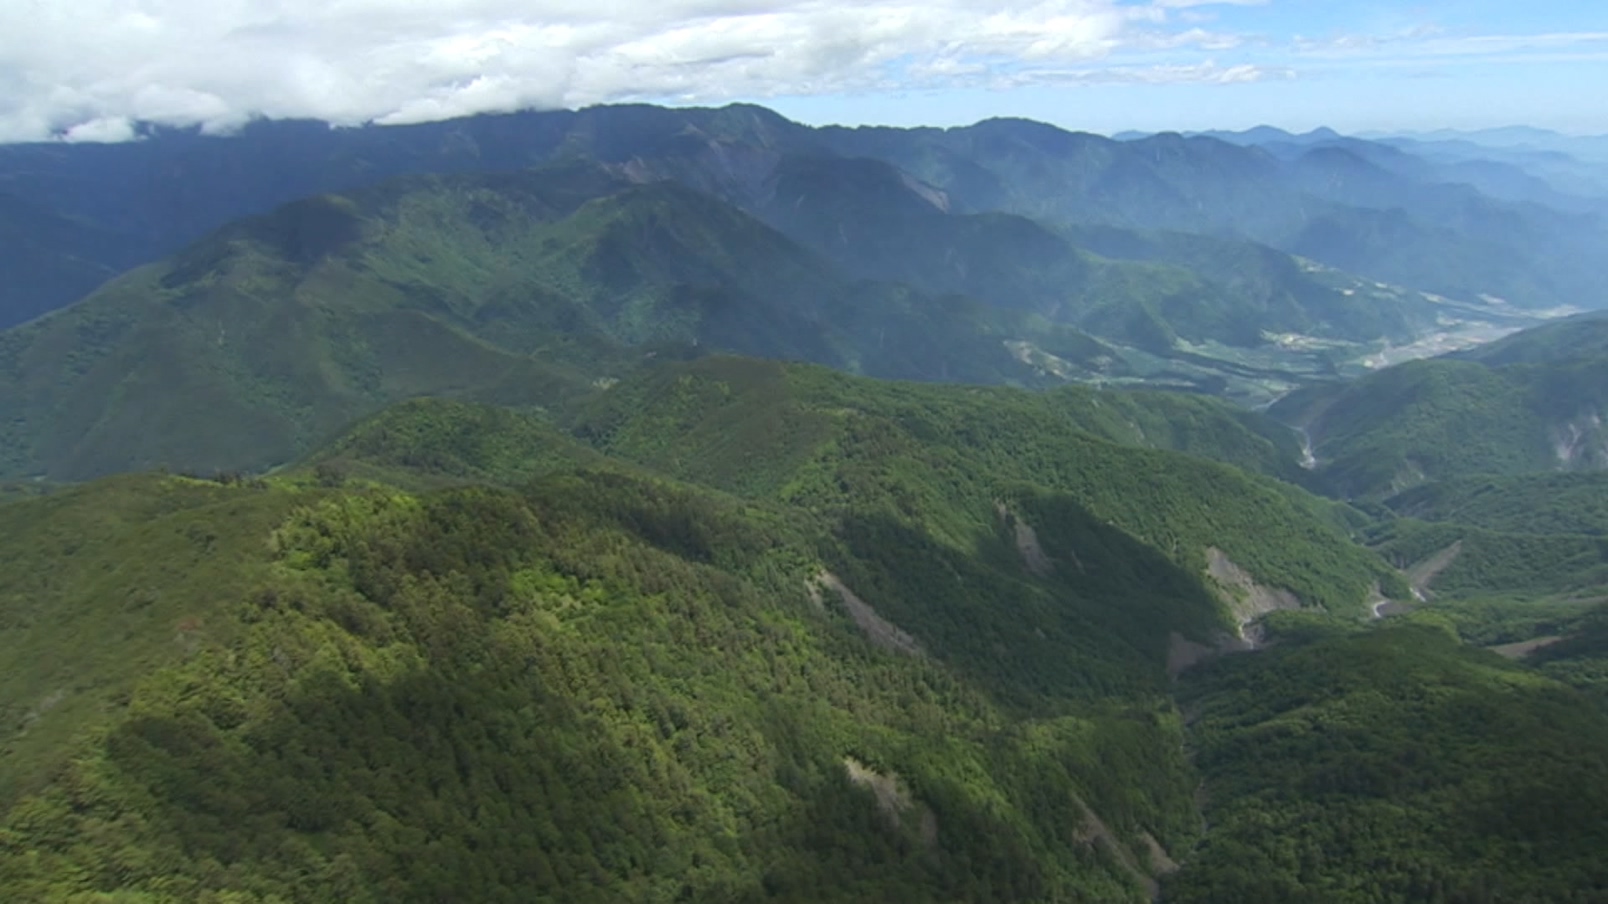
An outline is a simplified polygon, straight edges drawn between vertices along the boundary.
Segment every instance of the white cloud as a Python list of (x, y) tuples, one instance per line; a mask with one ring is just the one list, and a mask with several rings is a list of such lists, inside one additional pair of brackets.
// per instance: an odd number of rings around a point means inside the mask
[(1374, 58), (1382, 56), (1398, 56), (1424, 59), (1449, 58), (1491, 59), (1517, 53), (1550, 54), (1563, 58), (1568, 53), (1591, 49), (1608, 49), (1608, 32), (1591, 31), (1526, 34), (1457, 34), (1432, 26), (1420, 26), (1394, 33), (1372, 34), (1361, 33), (1336, 35), (1320, 39), (1297, 37), (1294, 42), (1295, 49), (1305, 55), (1316, 58)]
[(478, 112), (639, 99), (703, 101), (928, 87), (987, 77), (989, 70), (1049, 82), (1076, 67), (1097, 81), (1104, 61), (1116, 81), (1166, 77), (1230, 83), (1259, 70), (1168, 58), (1145, 67), (1122, 55), (1205, 53), (1236, 47), (1237, 38), (1172, 24), (1173, 10), (1204, 4), (1199, 0), (1156, 0), (1140, 5), (1109, 0), (424, 0), (0, 0), (0, 141), (63, 139), (111, 141), (133, 138), (136, 121), (227, 129), (253, 116), (322, 118), (339, 123), (420, 121)]
[(1265, 5), (1271, 0), (1155, 0), (1154, 5), (1161, 8), (1178, 9), (1184, 9), (1205, 6), (1258, 6)]
[(995, 80), (990, 87), (1005, 88), (1033, 85), (1102, 84), (1137, 84), (1160, 85), (1188, 83), (1201, 83), (1227, 85), (1292, 79), (1296, 77), (1295, 71), (1286, 67), (1268, 67), (1246, 64), (1223, 66), (1211, 61), (1185, 65), (1115, 66), (1053, 70), (1031, 70)]
[(61, 139), (70, 143), (115, 143), (133, 140), (137, 135), (134, 123), (124, 117), (105, 117), (77, 124), (67, 129)]

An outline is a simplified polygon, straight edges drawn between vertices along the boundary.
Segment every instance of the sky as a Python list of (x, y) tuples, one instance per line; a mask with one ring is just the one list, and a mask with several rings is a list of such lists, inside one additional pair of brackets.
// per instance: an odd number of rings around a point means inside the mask
[(1349, 132), (1531, 125), (1586, 135), (1608, 133), (1608, 2), (1597, 0), (1023, 0), (141, 0), (0, 0), (0, 141), (127, 141), (147, 122), (226, 132), (255, 117), (311, 117), (345, 125), (418, 122), (476, 113), (634, 101), (708, 105), (756, 101), (806, 123), (961, 125), (992, 116), (1025, 116), (1087, 131), (1237, 129), (1265, 123), (1301, 132), (1322, 125)]

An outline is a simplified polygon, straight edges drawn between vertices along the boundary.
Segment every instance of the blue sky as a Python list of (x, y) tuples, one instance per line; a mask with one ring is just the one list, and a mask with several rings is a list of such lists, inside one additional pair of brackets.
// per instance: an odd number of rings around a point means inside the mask
[(1577, 0), (1387, 2), (1324, 0), (340, 0), (5, 0), (0, 3), (0, 140), (129, 140), (143, 121), (227, 131), (254, 117), (313, 117), (339, 124), (415, 122), (483, 112), (635, 101), (681, 104), (764, 103), (806, 122), (952, 125), (1000, 115), (1026, 116), (1093, 131), (1241, 128), (1264, 123), (1303, 131), (1322, 124), (1345, 130), (1462, 128), (1524, 124), (1595, 134), (1608, 133), (1608, 2)]
[[(1001, 90), (954, 88), (771, 99), (772, 107), (806, 122), (962, 124), (993, 115), (1023, 116), (1094, 131), (1243, 128), (1266, 123), (1299, 132), (1326, 125), (1343, 131), (1466, 129), (1522, 124), (1591, 135), (1608, 131), (1608, 1), (1560, 0), (1389, 3), (1328, 0), (1270, 0), (1254, 4), (1202, 4), (1170, 13), (1176, 19), (1188, 16), (1191, 27), (1225, 35), (1233, 46), (1168, 50), (1120, 49), (1084, 68), (1094, 71), (1126, 70), (1131, 78), (1101, 82), (1096, 73), (1086, 83)], [(1143, 72), (1207, 63), (1222, 71), (1249, 66), (1256, 76), (1239, 82), (1181, 76), (1147, 83)]]

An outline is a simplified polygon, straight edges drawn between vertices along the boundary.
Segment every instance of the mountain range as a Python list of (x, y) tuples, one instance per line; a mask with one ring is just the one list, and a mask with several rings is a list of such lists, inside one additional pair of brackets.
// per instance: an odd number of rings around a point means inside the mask
[(1361, 140), (1326, 131), (1099, 137), (1013, 119), (954, 129), (809, 128), (753, 106), (709, 110), (622, 106), (358, 129), (259, 121), (226, 138), (158, 129), (129, 144), (0, 146), (0, 643), (0, 884), (11, 900), (222, 901), (1599, 901), (1608, 890), (1608, 508), (1608, 318), (1598, 308), (1608, 251), (1589, 155), (1467, 136)]
[(1348, 151), (1319, 146), (1295, 161), (1215, 139), (1160, 135), (1126, 143), (1017, 120), (992, 120), (964, 129), (810, 129), (757, 107), (674, 110), (631, 106), (483, 117), (415, 126), (332, 129), (317, 123), (255, 122), (228, 139), (161, 130), (144, 141), (111, 146), (19, 145), (0, 148), (0, 190), (53, 215), (123, 238), (122, 253), (148, 259), (175, 251), (225, 223), (308, 195), (347, 191), (403, 174), (503, 172), (577, 157), (628, 168), (639, 177), (670, 177), (754, 212), (774, 196), (780, 163), (800, 156), (891, 163), (935, 201), (955, 213), (1003, 212), (1032, 216), (1051, 226), (1092, 225), (1199, 232), (1257, 241), (1376, 279), (1473, 302), (1488, 294), (1528, 306), (1586, 305), (1603, 284), (1594, 255), (1570, 255), (1602, 247), (1602, 227), (1595, 217), (1486, 197), (1471, 187), (1441, 181), (1427, 162), (1421, 172), (1398, 172)]

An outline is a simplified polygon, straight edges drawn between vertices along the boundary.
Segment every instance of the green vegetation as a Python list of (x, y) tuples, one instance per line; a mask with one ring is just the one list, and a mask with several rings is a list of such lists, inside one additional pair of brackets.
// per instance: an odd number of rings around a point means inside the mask
[(1608, 872), (1599, 853), (1608, 840), (1608, 765), (1601, 753), (1608, 741), (1608, 717), (1578, 693), (1525, 667), (1459, 645), (1453, 636), (1432, 627), (1404, 625), (1211, 663), (1182, 689), (1182, 704), (1191, 714), (1195, 761), (1205, 776), (1211, 830), (1202, 846), (1165, 888), (1167, 901), (1321, 902), (1596, 901), (1608, 891)]
[(575, 165), (505, 176), (403, 179), (357, 195), (307, 199), (221, 230), (171, 260), (130, 273), (77, 306), (0, 335), (0, 474), (74, 479), (156, 466), (199, 472), (265, 469), (307, 453), (386, 404), (418, 395), (453, 396), (507, 404), (558, 406), (657, 355), (676, 357), (695, 347), (816, 361), (874, 376), (1047, 386), (1094, 374), (1125, 373), (1112, 349), (1063, 322), (954, 295), (928, 296), (901, 285), (845, 281), (822, 259), (730, 206), (671, 183), (632, 185), (593, 167)]
[(261, 552), (266, 534), (307, 498), (267, 485), (224, 487), (214, 482), (155, 475), (121, 477), (0, 506), (0, 652), (0, 798), (11, 800), (19, 789), (33, 787), (58, 767), (65, 747), (115, 706), (122, 706), (137, 682), (197, 644), (229, 637), (236, 606), (251, 585), (262, 577)]
[[(712, 349), (824, 365), (885, 378), (1046, 387), (1075, 381), (1166, 386), (1259, 401), (1340, 366), (1341, 352), (1269, 342), (1267, 333), (1309, 333), (1342, 343), (1417, 334), (1423, 301), (1310, 267), (1269, 249), (1240, 242), (1084, 229), (1129, 259), (1097, 258), (1054, 229), (1004, 212), (953, 212), (940, 195), (883, 162), (785, 154), (775, 160), (775, 189), (762, 201), (661, 147), (664, 181), (631, 181), (614, 169), (577, 160), (506, 174), (402, 177), (347, 194), (312, 196), (219, 229), (165, 261), (127, 273), (73, 307), (0, 334), (0, 476), (70, 480), (154, 467), (201, 472), (268, 469), (319, 448), (354, 422), (402, 399), (431, 394), (520, 406), (561, 406), (600, 381), (626, 376), (646, 359)], [(758, 123), (737, 115), (732, 134), (752, 137)]]
[[(192, 522), (212, 507), (300, 501), (274, 528), (231, 519), (255, 541), (214, 560), (235, 569), (232, 578), (158, 583), (163, 613), (130, 626), (122, 645), (89, 631), (109, 654), (137, 642), (161, 649), (133, 690), (107, 679), (135, 666), (89, 658), (74, 668), (84, 714), (54, 730), (52, 781), (8, 802), (0, 880), (17, 901), (117, 892), (130, 900), (435, 900), (445, 895), (483, 900), (1140, 900), (1147, 840), (1186, 847), (1195, 833), (1190, 776), (1156, 661), (1088, 615), (1116, 601), (1026, 577), (1018, 564), (956, 555), (929, 541), (863, 551), (812, 529), (810, 520), (616, 472), (579, 471), (544, 477), (520, 493), (464, 487), (414, 495), (378, 487), (323, 490), (211, 485), (160, 477), (95, 484), (76, 491), (88, 501), (122, 491)], [(883, 651), (865, 640), (835, 600), (812, 603), (805, 587), (824, 552), (888, 615), (907, 612), (930, 657)], [(992, 642), (1022, 645), (1021, 656), (945, 659), (944, 618), (985, 616), (971, 592), (992, 583), (1017, 601), (1018, 618), (993, 624)], [(1211, 603), (1196, 579), (1136, 559), (1124, 591), (1181, 587), (1210, 620)], [(137, 545), (141, 537), (86, 535), (79, 557), (144, 552), (148, 567), (173, 573), (172, 552)], [(88, 618), (122, 603), (74, 586), (60, 598)], [(932, 581), (885, 600), (883, 590), (920, 573), (955, 574), (961, 581)], [(1085, 656), (1048, 656), (1024, 646), (1046, 630), (1045, 649), (1074, 638)], [(30, 627), (6, 633), (17, 650), (34, 650), (50, 636)], [(887, 777), (883, 810), (850, 761)], [(43, 707), (23, 739), (40, 738), (62, 711)], [(0, 509), (23, 518), (50, 499)], [(1007, 707), (981, 688), (1016, 692)]]
[(1530, 661), (1546, 674), (1582, 690), (1594, 700), (1603, 711), (1608, 712), (1608, 606), (1599, 606), (1573, 622), (1567, 635), (1557, 642), (1540, 648), (1531, 654)]
[(1608, 463), (1601, 413), (1608, 408), (1608, 354), (1599, 348), (1596, 356), (1539, 363), (1491, 364), (1446, 358), (1408, 362), (1347, 383), (1313, 387), (1292, 393), (1269, 410), (1275, 418), (1307, 429), (1313, 440), (1322, 476), (1340, 495), (1385, 498), (1424, 482), (1488, 475), (1511, 476), (1562, 468), (1590, 470)]
[[(448, 892), (480, 899), (980, 900), (1138, 899), (1154, 871), (1149, 847), (1187, 849), (1198, 832), (1181, 726), (1169, 703), (1165, 666), (1174, 633), (1205, 639), (1228, 626), (1204, 571), (1204, 545), (1219, 544), (1259, 578), (1347, 612), (1385, 570), (1344, 539), (1337, 511), (1296, 491), (1190, 454), (1117, 446), (1088, 430), (1273, 464), (1289, 451), (1210, 400), (1072, 390), (1048, 393), (872, 382), (810, 367), (717, 358), (666, 367), (606, 390), (576, 422), (601, 452), (565, 436), (540, 415), (442, 400), (407, 402), (370, 419), (293, 470), (266, 479), (121, 477), (0, 507), (12, 522), (7, 584), (14, 732), (5, 741), (4, 884), (27, 900), (116, 891), (161, 902), (229, 892), (247, 900), (432, 899)], [(1271, 525), (1287, 542), (1258, 548), (1230, 537), (1253, 522)], [(57, 673), (21, 666), (41, 648), (72, 650)], [(644, 465), (711, 483), (710, 490), (649, 476)], [(856, 596), (840, 600), (824, 569)], [(1021, 546), (1024, 526), (1045, 566)], [(73, 582), (53, 579), (71, 559)]]
[(1438, 482), (1411, 489), (1388, 499), (1385, 504), (1400, 516), (1438, 522), (1453, 522), (1504, 533), (1608, 535), (1608, 472), (1568, 472), (1507, 477), (1474, 477)]
[[(1547, 326), (1466, 354), (1293, 392), (1273, 410), (1316, 444), (1316, 469), (1291, 428), (1204, 396), (1064, 385), (1151, 383), (1255, 400), (1349, 367), (1359, 339), (1409, 340), (1463, 304), (1358, 279), (1245, 238), (1464, 293), (1499, 291), (1539, 304), (1595, 271), (1547, 215), (1396, 178), (1337, 148), (1283, 159), (1174, 135), (1125, 144), (1004, 120), (943, 132), (804, 130), (756, 108), (674, 112), (646, 107), (477, 121), (418, 148), (364, 145), (328, 171), (423, 172), (465, 147), (506, 175), (408, 176), (239, 220), (65, 310), (0, 334), (0, 880), (8, 900), (50, 902), (583, 901), (1145, 901), (1591, 901), (1608, 897), (1608, 606), (1608, 494), (1602, 317)], [(60, 251), (100, 235), (95, 216), (53, 219), (0, 195), (0, 269), (41, 298), (104, 264)], [(1336, 172), (1372, 210), (1333, 195)], [(1386, 596), (1410, 611), (1367, 619)], [(1537, 246), (1501, 250), (1515, 226)], [(165, 225), (164, 242), (208, 220)]]
[(1131, 141), (1117, 141), (1020, 119), (998, 118), (960, 129), (831, 128), (820, 131), (829, 148), (845, 156), (884, 159), (945, 192), (953, 205), (975, 210), (1011, 212), (1047, 223), (1235, 236), (1378, 280), (1467, 301), (1488, 293), (1527, 307), (1552, 308), (1602, 296), (1602, 226), (1542, 207), (1498, 201), (1463, 186), (1425, 183), (1376, 166), (1343, 148), (1320, 148), (1285, 164), (1258, 148), (1240, 148), (1209, 138), (1163, 133)]
[(141, 255), (150, 251), (147, 243), (112, 233), (53, 213), (0, 189), (0, 292), (0, 330), (22, 323), (83, 297), (104, 282), (141, 260)]
[[(1209, 399), (1067, 388), (1048, 392), (871, 381), (813, 366), (716, 357), (654, 367), (555, 414), (436, 399), (397, 404), (269, 478), (119, 477), (0, 505), (7, 569), (0, 577), (8, 733), (0, 738), (0, 884), (18, 900), (243, 901), (431, 900), (1142, 901), (1159, 880), (1169, 900), (1458, 900), (1589, 897), (1598, 885), (1606, 721), (1600, 617), (1576, 604), (1438, 603), (1379, 629), (1364, 629), (1360, 605), (1374, 585), (1405, 599), (1400, 577), (1347, 537), (1365, 522), (1360, 513), (1224, 462), (1276, 473), (1290, 466), (1291, 437)], [(1210, 645), (1236, 626), (1225, 604), (1244, 591), (1206, 578), (1207, 548), (1218, 549), (1264, 587), (1290, 590), (1314, 607), (1269, 618), (1270, 649), (1167, 676), (1180, 637)], [(1550, 633), (1571, 638), (1513, 664), (1459, 646), (1455, 633), (1478, 645)], [(1412, 535), (1373, 538), (1399, 554)], [(1400, 521), (1410, 531), (1474, 529)]]
[(349, 479), (363, 479), (411, 489), (429, 489), (443, 486), (479, 483), (515, 487), (552, 472), (584, 465), (602, 466), (605, 457), (566, 435), (538, 414), (458, 401), (425, 398), (395, 405), (364, 421), (301, 464), (297, 471), (311, 470), (317, 482), (336, 485)]
[(1264, 333), (1296, 332), (1356, 341), (1412, 337), (1433, 323), (1432, 305), (1416, 293), (1387, 293), (1360, 279), (1343, 288), (1278, 251), (1239, 240), (1168, 234), (1142, 234), (1110, 227), (1071, 227), (1058, 231), (1024, 217), (995, 212), (963, 214), (950, 210), (942, 197), (882, 160), (813, 155), (784, 157), (776, 164), (774, 192), (755, 210), (762, 218), (860, 277), (910, 284), (934, 295), (960, 293), (1009, 310), (1027, 311), (1084, 329), (1107, 342), (1172, 355), (1178, 339), (1250, 348), (1264, 344)]
[[(1235, 469), (1176, 454), (1132, 448), (1133, 440), (1150, 435), (1123, 414), (1145, 398), (1070, 389), (1040, 396), (1011, 390), (875, 383), (821, 370), (736, 359), (707, 359), (623, 383), (599, 397), (577, 432), (611, 453), (681, 478), (760, 498), (777, 498), (846, 517), (869, 510), (924, 524), (958, 549), (972, 549), (974, 536), (995, 520), (995, 502), (1045, 492), (1069, 495), (1095, 521), (1113, 526), (1166, 554), (1193, 574), (1205, 572), (1207, 549), (1216, 546), (1266, 584), (1290, 590), (1310, 605), (1340, 608), (1358, 605), (1374, 581), (1405, 594), (1395, 575), (1346, 540), (1348, 511), (1274, 481), (1257, 480)], [(1185, 418), (1154, 438), (1233, 460), (1268, 463), (1274, 441), (1245, 429), (1235, 418), (1216, 415), (1193, 429)], [(1212, 403), (1201, 403), (1196, 416), (1217, 412)], [(1101, 434), (1127, 442), (1127, 447), (1099, 438)]]
[(1457, 356), (1479, 361), (1489, 366), (1501, 366), (1513, 364), (1550, 365), (1561, 361), (1589, 359), (1601, 356), (1608, 347), (1608, 314), (1598, 311), (1566, 318), (1528, 329), (1463, 353)]
[(1372, 531), (1369, 544), (1395, 565), (1404, 569), (1446, 553), (1450, 560), (1427, 585), (1434, 594), (1452, 596), (1487, 595), (1523, 595), (1528, 596), (1589, 595), (1608, 584), (1608, 538), (1580, 535), (1557, 535), (1500, 533), (1456, 524), (1434, 524), (1402, 519)]
[(1357, 341), (1411, 339), (1434, 325), (1436, 305), (1419, 292), (1390, 287), (1301, 260), (1264, 245), (1217, 236), (1171, 232), (1134, 231), (1106, 226), (1076, 225), (1063, 230), (1079, 246), (1110, 258), (1152, 261), (1182, 267), (1222, 289), (1235, 301), (1230, 310), (1240, 329), (1241, 345), (1254, 345), (1263, 333), (1298, 333), (1306, 336)]

